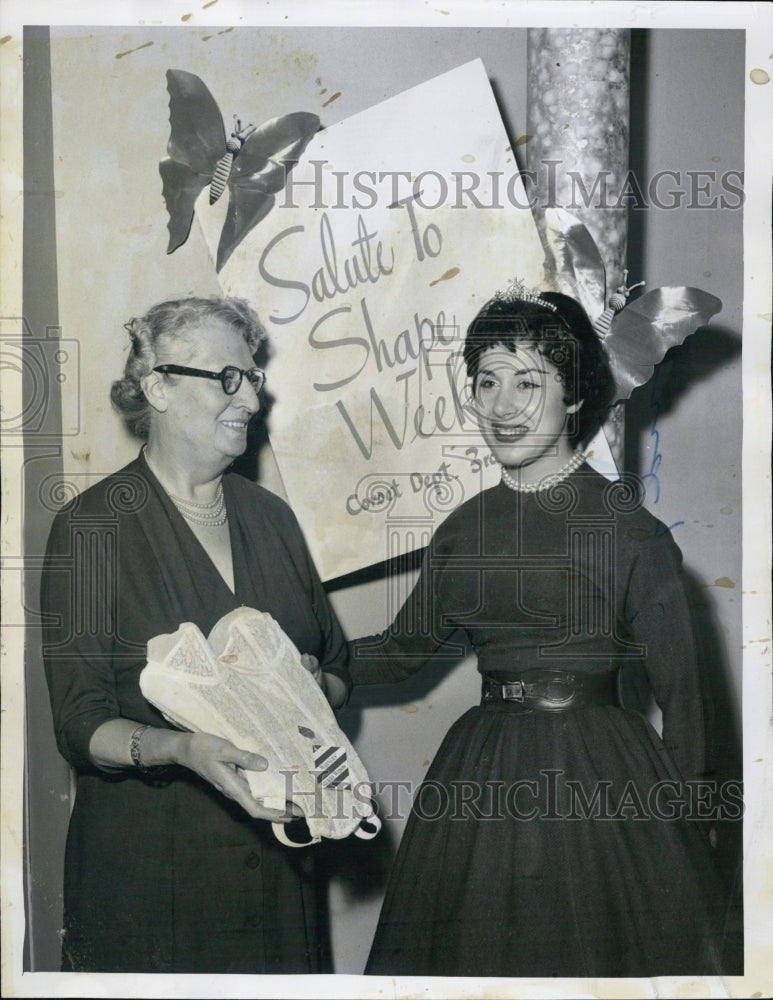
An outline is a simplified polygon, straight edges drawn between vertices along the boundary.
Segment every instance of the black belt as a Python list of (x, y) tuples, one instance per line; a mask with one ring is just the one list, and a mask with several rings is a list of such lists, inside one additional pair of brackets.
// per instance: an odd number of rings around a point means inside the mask
[(618, 682), (618, 670), (601, 673), (574, 673), (547, 668), (525, 670), (516, 678), (503, 679), (499, 676), (483, 675), (481, 705), (493, 702), (506, 702), (517, 711), (532, 711), (561, 712), (594, 705), (619, 705)]

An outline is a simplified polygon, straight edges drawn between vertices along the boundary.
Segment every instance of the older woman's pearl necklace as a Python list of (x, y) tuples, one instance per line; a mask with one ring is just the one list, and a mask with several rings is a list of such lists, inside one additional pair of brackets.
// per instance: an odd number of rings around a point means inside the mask
[(519, 483), (509, 474), (503, 465), (502, 469), (502, 482), (515, 492), (533, 493), (550, 488), (563, 480), (579, 468), (584, 460), (584, 455), (581, 447), (578, 447), (565, 465), (555, 473), (546, 476), (537, 482), (527, 483)]
[(189, 522), (203, 526), (214, 527), (222, 526), (227, 521), (227, 510), (225, 504), (222, 480), (218, 485), (214, 501), (207, 503), (195, 503), (168, 493), (170, 498), (183, 517)]

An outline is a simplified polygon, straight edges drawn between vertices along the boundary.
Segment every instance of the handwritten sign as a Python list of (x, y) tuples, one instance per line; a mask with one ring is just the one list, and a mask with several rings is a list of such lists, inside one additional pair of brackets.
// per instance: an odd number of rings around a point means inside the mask
[[(322, 577), (329, 579), (425, 545), (435, 527), (456, 506), (498, 477), (464, 404), (465, 384), (461, 350), (467, 325), (486, 300), (517, 276), (536, 286), (542, 279), (543, 254), (524, 188), (482, 63), (475, 60), (315, 135), (271, 214), (245, 239), (218, 276), (224, 293), (248, 298), (263, 316), (272, 344), (268, 386), (275, 401), (269, 419), (270, 439), (290, 503), (299, 517)], [(222, 223), (215, 211), (200, 203), (196, 212), (213, 255)]]

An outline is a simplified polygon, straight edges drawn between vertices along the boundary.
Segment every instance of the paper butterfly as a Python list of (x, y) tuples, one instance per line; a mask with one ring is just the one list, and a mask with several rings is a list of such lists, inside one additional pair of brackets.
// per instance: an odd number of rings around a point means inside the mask
[(289, 172), (319, 127), (319, 118), (314, 114), (298, 112), (272, 119), (259, 126), (244, 126), (234, 115), (234, 129), (227, 139), (222, 116), (214, 99), (202, 80), (192, 73), (169, 69), (167, 73), (171, 130), (167, 149), (168, 157), (160, 161), (159, 168), (163, 183), (163, 195), (169, 215), (168, 227), (170, 235), (167, 253), (172, 253), (187, 240), (193, 220), (195, 202), (204, 188), (210, 186), (210, 205), (228, 188), (229, 203), (218, 249), (216, 267), (218, 273), (239, 243), (271, 210), (275, 202), (275, 194), (283, 189)]
[(606, 271), (601, 255), (588, 229), (574, 216), (562, 209), (550, 208), (545, 211), (546, 245), (546, 267), (559, 290), (578, 299), (604, 341), (616, 386), (616, 402), (628, 399), (635, 388), (646, 383), (669, 349), (682, 343), (723, 307), (720, 299), (698, 288), (683, 286), (668, 286), (649, 291), (627, 304), (628, 293), (645, 282), (626, 288), (622, 285), (606, 302)]

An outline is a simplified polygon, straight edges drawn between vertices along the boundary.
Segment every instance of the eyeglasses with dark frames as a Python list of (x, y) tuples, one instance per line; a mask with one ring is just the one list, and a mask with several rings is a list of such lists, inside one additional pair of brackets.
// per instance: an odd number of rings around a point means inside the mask
[(227, 365), (220, 372), (216, 372), (174, 364), (164, 364), (153, 368), (154, 372), (165, 374), (175, 374), (214, 379), (220, 381), (224, 393), (228, 395), (234, 395), (241, 386), (243, 378), (246, 376), (255, 393), (259, 394), (265, 383), (266, 379), (265, 373), (262, 369), (257, 367), (245, 371), (235, 366)]

